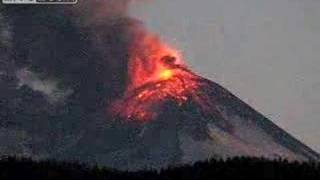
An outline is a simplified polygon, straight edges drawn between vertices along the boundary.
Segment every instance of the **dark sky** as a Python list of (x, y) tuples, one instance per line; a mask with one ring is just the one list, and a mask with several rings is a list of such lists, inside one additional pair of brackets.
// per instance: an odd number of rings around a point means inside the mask
[(165, 39), (178, 47), (185, 54), (187, 62), (196, 71), (202, 75), (221, 84), (286, 130), (319, 152), (320, 148), (320, 121), (319, 117), (320, 107), (320, 21), (320, 1), (316, 0), (264, 0), (260, 1), (252, 0), (159, 0), (155, 1), (146, 1), (132, 5), (132, 14), (143, 20), (149, 28), (158, 33)]

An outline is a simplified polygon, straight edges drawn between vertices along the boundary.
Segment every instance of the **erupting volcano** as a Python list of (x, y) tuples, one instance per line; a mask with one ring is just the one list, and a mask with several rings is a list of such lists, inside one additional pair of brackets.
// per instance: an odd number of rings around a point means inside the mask
[(212, 113), (221, 117), (218, 109), (216, 109), (206, 94), (200, 93), (199, 88), (204, 88), (206, 80), (189, 70), (184, 61), (181, 53), (172, 47), (161, 41), (159, 37), (146, 31), (144, 29), (139, 31), (135, 36), (136, 38), (133, 42), (130, 49), (129, 72), (129, 80), (126, 91), (123, 97), (115, 102), (112, 107), (112, 111), (115, 115), (128, 120), (147, 122), (157, 118), (158, 114), (162, 111), (164, 105), (169, 101), (174, 101), (177, 106), (183, 106), (186, 102), (191, 101), (195, 103), (199, 106), (201, 111), (208, 115), (212, 115)]
[(124, 118), (145, 121), (151, 120), (157, 117), (157, 113), (165, 102), (169, 100), (173, 100), (180, 106), (184, 104), (189, 98), (198, 99), (199, 105), (205, 107), (204, 103), (206, 100), (196, 94), (197, 90), (200, 86), (199, 82), (200, 78), (189, 70), (183, 62), (182, 56), (179, 51), (176, 50), (164, 43), (155, 35), (144, 34), (142, 38), (135, 41), (132, 46), (130, 56), (129, 70), (130, 80), (124, 97), (114, 104), (113, 111)]
[(128, 122), (144, 122), (138, 124), (138, 134), (129, 138), (135, 139), (132, 148), (125, 156), (121, 155), (117, 158), (131, 157), (131, 165), (127, 168), (136, 167), (163, 167), (174, 164), (193, 162), (213, 157), (223, 158), (237, 156), (248, 156), (272, 158), (282, 157), (291, 160), (320, 160), (318, 154), (297, 140), (219, 85), (211, 81), (197, 75), (187, 68), (183, 60), (181, 53), (163, 42), (156, 36), (144, 31), (138, 31), (130, 49), (129, 76), (127, 87), (123, 97), (115, 102), (112, 107), (112, 112), (114, 116)]
[[(104, 166), (127, 170), (149, 168), (162, 168), (173, 165), (192, 163), (210, 158), (225, 158), (237, 156), (263, 157), (272, 159), (280, 157), (298, 161), (319, 160), (319, 154), (293, 137), (221, 86), (192, 72), (185, 63), (181, 52), (165, 42), (155, 34), (148, 32), (140, 21), (130, 16), (128, 12), (130, 0), (85, 1), (80, 0), (77, 5), (58, 8), (52, 6), (48, 7), (5, 6), (0, 13), (0, 19), (5, 21), (0, 22), (0, 43), (6, 42), (2, 52), (0, 49), (0, 78), (2, 101), (0, 101), (0, 112), (2, 120), (0, 129), (1, 155), (27, 156), (42, 159), (74, 160), (97, 163)], [(26, 23), (31, 19), (33, 23)], [(9, 35), (8, 39), (3, 37)]]

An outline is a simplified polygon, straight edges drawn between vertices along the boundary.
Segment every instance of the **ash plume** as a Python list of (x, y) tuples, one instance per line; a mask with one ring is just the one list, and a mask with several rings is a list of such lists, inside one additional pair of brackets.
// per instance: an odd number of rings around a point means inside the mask
[[(19, 139), (14, 138), (6, 144), (18, 144), (14, 147), (2, 147), (6, 149), (2, 154), (26, 155), (38, 157), (74, 157), (91, 150), (78, 151), (76, 147), (86, 141), (97, 132), (96, 124), (101, 128), (101, 132), (106, 128), (110, 118), (106, 112), (106, 107), (117, 98), (121, 97), (125, 91), (128, 77), (129, 46), (132, 42), (135, 29), (142, 26), (141, 22), (128, 16), (127, 11), (130, 0), (106, 0), (102, 1), (96, 0), (91, 1), (79, 0), (78, 5), (68, 6), (54, 6), (50, 5), (34, 6), (23, 5), (17, 6), (9, 6), (1, 5), (0, 19), (1, 29), (1, 57), (0, 74), (1, 78), (0, 115), (0, 136), (6, 139), (7, 134), (20, 134), (25, 138)], [(50, 97), (56, 97), (57, 91), (61, 101), (50, 101)], [(21, 74), (32, 74), (32, 78), (24, 78)], [(107, 144), (95, 149), (103, 149)]]
[(71, 7), (63, 6), (29, 6), (5, 7), (4, 15), (7, 17), (12, 29), (12, 50), (11, 54), (17, 68), (27, 68), (31, 71), (35, 72), (44, 79), (49, 78), (55, 78), (62, 82), (60, 85), (73, 89), (73, 96), (80, 98), (84, 105), (95, 109), (100, 105), (107, 103), (108, 99), (122, 94), (127, 77), (128, 49), (131, 39), (129, 31), (133, 25), (138, 24), (138, 21), (127, 16), (128, 0), (88, 1), (82, 0), (76, 5)]

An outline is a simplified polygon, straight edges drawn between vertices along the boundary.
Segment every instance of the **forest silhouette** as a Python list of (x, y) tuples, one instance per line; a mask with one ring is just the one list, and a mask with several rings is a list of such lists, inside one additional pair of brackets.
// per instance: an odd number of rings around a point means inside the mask
[(121, 171), (109, 168), (92, 165), (76, 162), (65, 162), (53, 160), (35, 161), (29, 158), (6, 157), (2, 157), (0, 163), (0, 180), (22, 179), (43, 180), (53, 180), (57, 179), (62, 180), (66, 179), (75, 180), (160, 180), (197, 180), (244, 179), (274, 180), (301, 179), (311, 179), (320, 180), (320, 162), (290, 162), (284, 159), (270, 160), (262, 158), (256, 158), (238, 157), (224, 160), (220, 159), (211, 159), (207, 161), (199, 162), (192, 165), (184, 165), (177, 167), (171, 167), (161, 170), (144, 170), (132, 172), (126, 171)]

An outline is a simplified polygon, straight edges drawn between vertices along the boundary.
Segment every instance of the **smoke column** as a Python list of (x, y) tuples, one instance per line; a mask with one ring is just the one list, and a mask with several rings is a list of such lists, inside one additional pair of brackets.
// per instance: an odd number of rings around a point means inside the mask
[[(9, 37), (5, 39), (1, 36), (1, 41), (6, 43), (6, 49), (1, 49), (1, 60), (7, 62), (1, 63), (1, 69), (10, 69), (10, 74), (1, 72), (1, 88), (0, 105), (1, 122), (0, 139), (3, 143), (2, 154), (23, 155), (42, 158), (63, 158), (79, 157), (83, 160), (89, 157), (86, 153), (90, 154), (100, 149), (107, 149), (114, 146), (107, 143), (105, 134), (109, 133), (107, 129), (111, 119), (106, 110), (114, 100), (122, 97), (125, 93), (129, 84), (128, 69), (130, 59), (130, 50), (136, 39), (137, 32), (144, 32), (142, 22), (127, 16), (127, 9), (130, 1), (124, 0), (109, 0), (93, 1), (79, 0), (78, 4), (73, 6), (54, 6), (50, 5), (36, 6), (23, 5), (19, 6), (6, 6), (1, 9), (2, 22), (1, 27), (6, 27)], [(52, 84), (56, 85), (53, 90), (67, 91), (67, 95), (62, 102), (49, 102), (45, 94), (52, 91)], [(100, 139), (102, 143), (90, 146), (86, 149), (80, 148), (90, 143), (91, 139)], [(26, 79), (41, 81), (44, 83), (24, 82), (19, 82), (19, 76), (22, 81)], [(21, 78), (20, 75), (31, 74), (36, 77), (29, 77)], [(41, 88), (33, 87), (29, 85), (41, 84)], [(118, 141), (121, 141), (122, 134), (118, 134)], [(16, 134), (23, 134), (21, 138), (17, 138)], [(41, 89), (46, 89), (47, 93), (41, 92)], [(45, 82), (52, 82), (46, 86)]]
[(133, 33), (131, 31), (137, 27), (142, 26), (140, 22), (127, 16), (128, 0), (85, 1), (80, 0), (78, 4), (74, 6), (31, 6), (8, 7), (5, 12), (10, 21), (13, 37), (12, 49), (16, 49), (11, 53), (17, 68), (27, 68), (37, 73), (43, 78), (56, 78), (61, 81), (61, 85), (73, 89), (74, 92), (72, 96), (81, 102), (85, 106), (91, 110), (100, 108), (117, 96), (121, 96), (125, 88), (127, 81), (127, 70), (129, 58), (129, 47), (132, 40)]

